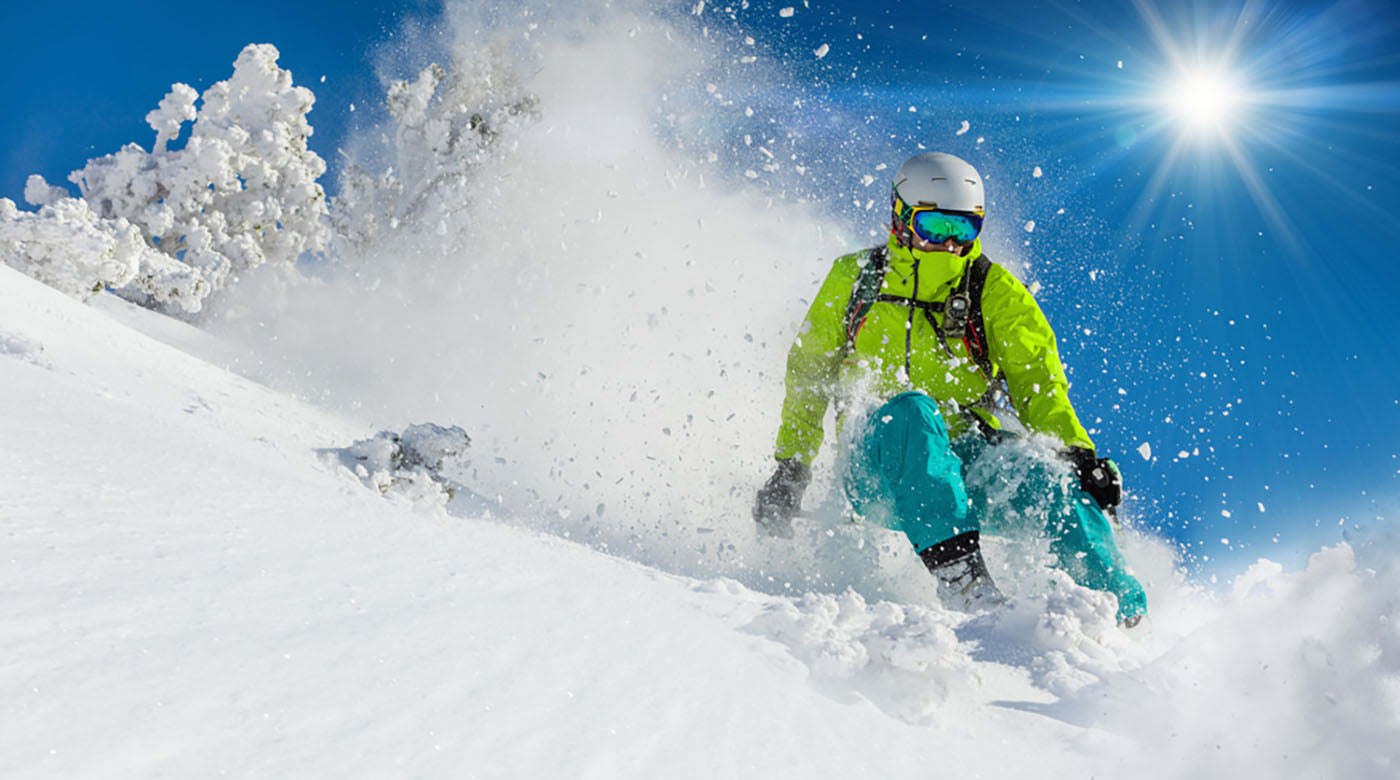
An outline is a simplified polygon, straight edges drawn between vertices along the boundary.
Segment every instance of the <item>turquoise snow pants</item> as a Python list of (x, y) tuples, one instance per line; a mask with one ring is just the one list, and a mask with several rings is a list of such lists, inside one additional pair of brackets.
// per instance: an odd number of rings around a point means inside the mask
[[(982, 518), (995, 516), (989, 510), (989, 483), (967, 479), (967, 467), (994, 445), (974, 431), (952, 442), (936, 402), (921, 392), (907, 392), (890, 399), (867, 418), (863, 429), (855, 435), (844, 478), (845, 492), (857, 514), (875, 519), (906, 535), (918, 551), (963, 533), (982, 530)], [(1128, 570), (1114, 539), (1109, 521), (1095, 501), (1068, 474), (1039, 463), (1007, 484), (1017, 485), (1009, 498), (1010, 508), (1023, 515), (1036, 515), (1058, 564), (1079, 585), (1114, 594), (1119, 601), (1118, 619), (1146, 613), (1145, 592)]]

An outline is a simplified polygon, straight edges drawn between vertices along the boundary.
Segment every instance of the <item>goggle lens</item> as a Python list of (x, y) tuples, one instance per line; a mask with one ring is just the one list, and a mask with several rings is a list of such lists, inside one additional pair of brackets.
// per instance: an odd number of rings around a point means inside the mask
[(896, 191), (892, 191), (892, 203), (895, 212), (914, 234), (923, 240), (936, 244), (942, 244), (951, 239), (960, 244), (967, 244), (976, 239), (982, 226), (983, 216), (977, 213), (940, 211), (935, 209), (911, 207), (902, 200)]
[(942, 244), (951, 239), (960, 244), (970, 243), (978, 236), (982, 223), (982, 217), (974, 215), (930, 210), (914, 212), (910, 227), (914, 234), (926, 241), (936, 244)]

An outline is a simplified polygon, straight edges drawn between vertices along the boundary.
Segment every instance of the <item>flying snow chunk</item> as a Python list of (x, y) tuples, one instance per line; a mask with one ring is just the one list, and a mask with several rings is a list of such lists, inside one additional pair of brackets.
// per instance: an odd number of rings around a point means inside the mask
[(1030, 233), (1034, 232), (1036, 224), (1034, 220), (1027, 220), (1023, 226), (1024, 232)]
[(967, 133), (970, 129), (970, 122), (966, 120), (962, 120), (960, 127), (955, 134), (960, 136)]
[(830, 48), (828, 44), (824, 43), (814, 50), (814, 54), (816, 58), (820, 59), (825, 57), (829, 51)]
[(789, 18), (793, 16), (795, 12), (795, 8), (790, 6), (789, 7), (785, 7), (779, 10), (779, 16), (783, 18)]
[(1042, 168), (1039, 166), (1035, 166), (1033, 170), (1032, 174), (1034, 178), (1042, 178), (1043, 174)]
[(1144, 460), (1150, 461), (1152, 457), (1152, 449), (1150, 443), (1144, 442), (1136, 449)]

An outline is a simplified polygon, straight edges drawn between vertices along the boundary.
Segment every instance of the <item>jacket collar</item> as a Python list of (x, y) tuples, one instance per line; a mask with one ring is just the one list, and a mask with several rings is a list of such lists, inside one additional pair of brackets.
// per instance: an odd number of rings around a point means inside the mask
[(912, 273), (917, 259), (922, 289), (932, 289), (924, 284), (939, 285), (963, 273), (966, 266), (982, 254), (980, 239), (975, 240), (967, 255), (959, 256), (944, 252), (927, 252), (901, 247), (892, 234), (887, 243), (891, 268), (904, 276)]

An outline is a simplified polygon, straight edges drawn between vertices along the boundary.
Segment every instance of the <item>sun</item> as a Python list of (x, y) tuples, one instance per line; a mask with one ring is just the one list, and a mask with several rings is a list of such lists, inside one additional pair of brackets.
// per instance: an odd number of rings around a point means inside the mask
[(1221, 130), (1229, 125), (1236, 116), (1244, 101), (1245, 94), (1237, 80), (1228, 75), (1223, 67), (1193, 69), (1182, 72), (1167, 89), (1164, 99), (1166, 109), (1189, 131)]
[[(1064, 116), (1054, 127), (1069, 143), (1083, 143), (1096, 160), (1092, 176), (1112, 171), (1123, 189), (1136, 195), (1123, 225), (1128, 235), (1161, 228), (1161, 215), (1175, 213), (1177, 203), (1192, 211), (1172, 240), (1185, 240), (1187, 230), (1246, 239), (1231, 232), (1245, 220), (1261, 217), (1271, 241), (1278, 241), (1290, 256), (1305, 262), (1315, 259), (1316, 248), (1303, 240), (1303, 222), (1290, 207), (1301, 197), (1321, 197), (1384, 221), (1396, 219), (1368, 187), (1362, 192), (1344, 175), (1372, 171), (1377, 179), (1394, 173), (1393, 160), (1364, 154), (1340, 139), (1396, 143), (1395, 114), (1400, 102), (1400, 82), (1393, 80), (1394, 47), (1385, 36), (1394, 29), (1378, 22), (1370, 9), (1341, 0), (1324, 0), (1321, 12), (1266, 0), (1187, 0), (1170, 3), (1130, 0), (1138, 19), (1111, 24), (1086, 12), (1073, 17), (1102, 36), (1111, 55), (1064, 70), (1067, 79), (1043, 82), (1043, 110)], [(1306, 194), (1284, 184), (1284, 173), (1313, 182)], [(1096, 132), (1084, 132), (1087, 118), (1096, 125)]]

